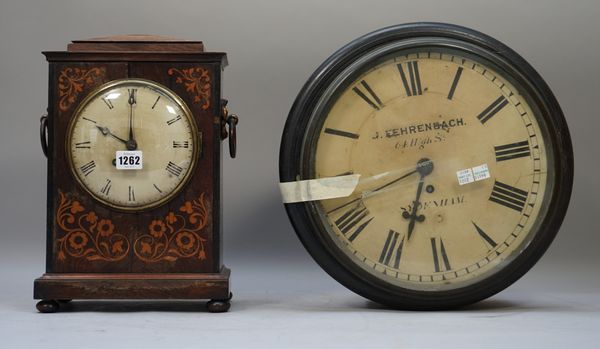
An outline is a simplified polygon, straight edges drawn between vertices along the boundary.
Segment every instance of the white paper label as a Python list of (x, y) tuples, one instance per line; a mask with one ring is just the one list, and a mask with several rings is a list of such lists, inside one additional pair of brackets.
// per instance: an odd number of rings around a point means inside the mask
[(358, 183), (360, 175), (354, 174), (344, 176), (330, 177), (308, 180), (280, 183), (279, 185), (284, 203), (289, 203), (310, 201), (344, 197), (351, 195), (355, 189)]
[(115, 156), (116, 166), (117, 170), (139, 170), (143, 169), (143, 158), (142, 151), (116, 151), (116, 158)]
[(459, 185), (462, 185), (490, 178), (490, 173), (487, 164), (483, 164), (478, 166), (457, 171), (457, 176)]
[(489, 170), (487, 164), (482, 164), (484, 165), (477, 166), (472, 168), (473, 176), (475, 180), (476, 181), (483, 180), (489, 178), (490, 176)]
[(467, 168), (459, 171), (457, 171), (457, 176), (459, 185), (462, 185), (474, 182), (475, 180), (471, 168)]

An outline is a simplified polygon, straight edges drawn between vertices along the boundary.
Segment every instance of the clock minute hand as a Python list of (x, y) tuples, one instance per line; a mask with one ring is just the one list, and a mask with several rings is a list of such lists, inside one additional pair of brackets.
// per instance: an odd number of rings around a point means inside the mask
[(328, 214), (338, 210), (349, 205), (362, 199), (365, 199), (369, 197), (375, 193), (387, 187), (412, 175), (418, 171), (416, 170), (412, 170), (412, 171), (405, 173), (399, 177), (376, 188), (372, 190), (365, 192), (359, 197), (352, 200), (329, 211), (327, 212)]
[(129, 106), (129, 134), (128, 139), (126, 143), (126, 146), (128, 150), (136, 150), (137, 148), (137, 143), (134, 138), (133, 127), (133, 105), (136, 104), (136, 95), (135, 97), (136, 90), (134, 89), (130, 89), (132, 90), (128, 90), (129, 94), (128, 102)]

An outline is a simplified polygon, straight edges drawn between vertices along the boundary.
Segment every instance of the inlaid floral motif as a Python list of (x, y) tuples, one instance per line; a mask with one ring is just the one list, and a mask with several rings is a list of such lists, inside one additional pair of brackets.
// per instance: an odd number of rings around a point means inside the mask
[(175, 82), (185, 86), (187, 91), (194, 96), (194, 103), (200, 103), (202, 109), (206, 110), (210, 107), (211, 89), (211, 81), (209, 72), (206, 69), (197, 67), (186, 69), (181, 69), (171, 68), (167, 71), (169, 75), (177, 75)]
[(148, 227), (148, 234), (140, 236), (134, 243), (134, 252), (137, 257), (143, 261), (148, 262), (168, 261), (173, 262), (180, 258), (196, 258), (199, 260), (205, 260), (206, 256), (205, 245), (206, 239), (200, 236), (200, 231), (207, 225), (209, 214), (203, 192), (198, 199), (186, 202), (180, 207), (179, 212), (169, 212), (164, 218), (151, 221)]
[(90, 261), (100, 260), (105, 261), (118, 261), (126, 257), (130, 249), (130, 244), (128, 240), (125, 236), (115, 232), (115, 227), (111, 220), (107, 219), (100, 219), (94, 211), (86, 211), (79, 201), (68, 198), (59, 190), (59, 205), (56, 215), (56, 220), (60, 229), (57, 233), (63, 235), (56, 239), (58, 246), (58, 261), (65, 261), (67, 257), (84, 258)]
[(78, 96), (83, 90), (85, 86), (94, 84), (95, 80), (96, 79), (105, 75), (105, 68), (101, 67), (95, 67), (88, 69), (76, 68), (78, 67), (72, 68), (69, 67), (62, 70), (59, 75), (58, 80), (59, 104), (59, 109), (64, 112), (68, 110), (76, 100)]

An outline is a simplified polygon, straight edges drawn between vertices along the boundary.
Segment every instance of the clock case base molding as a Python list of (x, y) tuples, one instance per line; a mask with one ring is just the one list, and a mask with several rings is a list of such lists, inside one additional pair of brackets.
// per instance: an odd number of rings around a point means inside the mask
[(177, 274), (173, 273), (153, 274), (137, 274), (117, 273), (95, 274), (62, 274), (47, 273), (34, 281), (34, 299), (41, 299), (36, 308), (41, 312), (56, 312), (59, 308), (59, 304), (67, 302), (73, 299), (89, 300), (146, 299), (169, 299), (173, 300), (208, 299), (207, 307), (210, 312), (224, 312), (229, 309), (231, 296), (229, 284), (230, 272), (229, 268), (223, 267), (219, 273), (191, 273)]
[[(143, 35), (132, 35), (73, 41), (66, 51), (43, 52), (51, 66), (50, 72), (48, 117), (42, 117), (40, 132), (43, 152), (48, 158), (48, 213), (46, 272), (34, 281), (34, 299), (41, 300), (37, 305), (38, 312), (46, 313), (57, 312), (60, 305), (72, 300), (126, 299), (169, 300), (209, 300), (207, 306), (208, 312), (227, 312), (230, 307), (230, 270), (222, 265), (221, 164), (221, 141), (229, 136), (229, 146), (235, 148), (235, 130), (229, 122), (232, 116), (223, 115), (227, 101), (221, 98), (221, 71), (227, 64), (226, 54), (221, 52), (205, 52), (202, 42)], [(197, 171), (181, 193), (166, 205), (154, 209), (155, 215), (139, 215), (113, 211), (88, 198), (83, 190), (73, 182), (72, 177), (66, 170), (63, 141), (66, 124), (77, 105), (90, 91), (108, 81), (123, 78), (142, 78), (158, 82), (175, 90), (191, 108), (199, 128), (203, 133), (204, 146), (199, 161), (204, 161), (199, 167), (210, 170)], [(179, 258), (175, 261), (132, 262), (129, 258), (92, 260), (81, 258), (66, 258), (56, 249), (57, 227), (54, 217), (60, 189), (70, 194), (88, 210), (98, 212), (101, 216), (112, 215), (111, 220), (120, 219), (120, 226), (134, 225), (143, 217), (164, 217), (169, 210), (185, 205), (184, 201), (202, 192), (208, 193), (211, 212), (205, 231), (209, 233), (205, 244), (207, 249), (203, 258)], [(194, 78), (200, 66), (210, 74), (211, 82), (208, 93)], [(59, 71), (67, 74), (60, 80)], [(134, 237), (130, 230), (128, 238)], [(235, 150), (229, 151), (234, 157)], [(167, 68), (172, 68), (172, 75)]]

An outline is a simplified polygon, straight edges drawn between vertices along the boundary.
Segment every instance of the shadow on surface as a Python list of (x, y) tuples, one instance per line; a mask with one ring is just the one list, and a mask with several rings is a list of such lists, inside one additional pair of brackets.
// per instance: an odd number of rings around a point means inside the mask
[(118, 301), (113, 300), (99, 301), (76, 300), (65, 304), (61, 303), (59, 312), (106, 312), (110, 313), (145, 312), (189, 312), (208, 313), (205, 301), (175, 301), (155, 300), (133, 301), (128, 300)]

